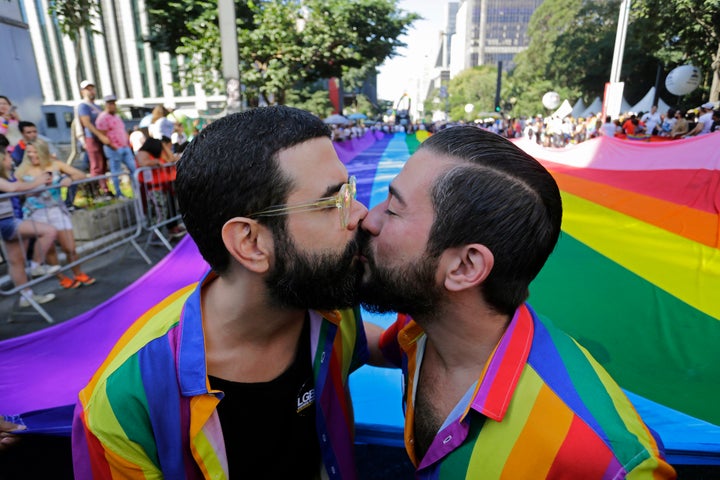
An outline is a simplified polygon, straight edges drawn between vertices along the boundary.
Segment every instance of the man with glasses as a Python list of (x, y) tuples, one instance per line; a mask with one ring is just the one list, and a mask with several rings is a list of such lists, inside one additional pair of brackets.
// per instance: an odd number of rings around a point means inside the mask
[(402, 366), (405, 377), (405, 446), (420, 479), (497, 478), (520, 479), (565, 478), (582, 479), (619, 478), (674, 478), (674, 471), (662, 458), (660, 448), (620, 388), (586, 350), (568, 336), (539, 318), (527, 303), (528, 286), (541, 269), (559, 238), (562, 212), (560, 191), (552, 176), (540, 164), (509, 141), (469, 125), (442, 130), (424, 142), (391, 183), (387, 199), (371, 210), (363, 221), (362, 230), (370, 237), (360, 242), (368, 268), (361, 287), (361, 301), (373, 310), (406, 312), (380, 336), (377, 328), (366, 330), (374, 364)]
[(131, 327), (80, 395), (73, 431), (75, 478), (157, 477), (191, 478), (356, 478), (353, 456), (353, 417), (347, 384), (348, 374), (364, 362), (368, 352), (356, 302), (356, 288), (362, 271), (356, 234), (367, 209), (355, 200), (355, 182), (336, 155), (327, 127), (316, 116), (288, 107), (268, 107), (228, 116), (210, 124), (189, 144), (177, 166), (176, 190), (185, 225), (212, 270), (197, 284), (181, 290), (154, 307)]

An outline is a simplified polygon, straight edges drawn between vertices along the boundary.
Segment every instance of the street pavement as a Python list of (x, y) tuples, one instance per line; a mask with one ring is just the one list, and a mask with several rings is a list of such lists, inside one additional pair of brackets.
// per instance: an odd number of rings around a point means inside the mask
[[(52, 301), (42, 305), (56, 323), (64, 322), (99, 305), (119, 292), (139, 278), (167, 255), (168, 251), (164, 246), (151, 244), (145, 251), (152, 262), (149, 266), (131, 245), (126, 245), (90, 260), (82, 264), (82, 269), (97, 280), (95, 284), (70, 290), (62, 289), (55, 278), (53, 277), (33, 287), (36, 293), (54, 293), (57, 297)], [(31, 307), (20, 308), (18, 304), (19, 294), (11, 296), (0, 296), (0, 341), (31, 333), (52, 326), (44, 318)], [(0, 272), (5, 273), (6, 269), (2, 264)], [(3, 290), (9, 289), (9, 285), (3, 285)]]

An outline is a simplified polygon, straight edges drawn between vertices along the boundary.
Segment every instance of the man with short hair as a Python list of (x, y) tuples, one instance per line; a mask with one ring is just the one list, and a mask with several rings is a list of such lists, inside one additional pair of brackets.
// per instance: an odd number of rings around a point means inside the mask
[(48, 144), (51, 156), (55, 160), (57, 157), (57, 151), (53, 144), (46, 138), (38, 135), (38, 129), (34, 123), (27, 121), (20, 121), (18, 124), (18, 128), (22, 136), (11, 153), (12, 158), (15, 165), (18, 166), (22, 161), (27, 144), (35, 141), (39, 137), (43, 138)]
[(440, 131), (423, 143), (391, 183), (388, 198), (370, 211), (361, 226), (370, 238), (360, 240), (367, 270), (361, 288), (361, 301), (373, 310), (405, 312), (381, 336), (378, 328), (366, 329), (374, 364), (390, 363), (404, 369), (405, 445), (419, 479), (496, 478), (523, 479), (554, 478), (594, 479), (607, 478), (674, 478), (674, 471), (663, 458), (659, 446), (621, 389), (591, 355), (568, 336), (537, 316), (526, 302), (529, 286), (554, 248), (560, 233), (562, 210), (559, 188), (546, 168), (509, 141), (475, 127), (461, 126)]
[[(83, 80), (80, 84), (81, 94), (83, 101), (77, 106), (77, 114), (84, 132), (84, 147), (88, 156), (91, 176), (100, 176), (104, 175), (106, 170), (105, 159), (103, 156), (102, 146), (109, 144), (109, 140), (107, 136), (95, 126), (96, 119), (102, 111), (95, 103), (96, 95), (95, 84), (88, 80)], [(107, 194), (107, 185), (103, 178), (100, 182), (102, 193)]]
[(710, 133), (710, 129), (712, 125), (712, 114), (714, 107), (714, 103), (708, 102), (699, 107), (700, 111), (698, 121), (694, 128), (685, 135), (686, 137), (693, 136), (702, 135)]
[(113, 94), (104, 97), (105, 107), (103, 112), (98, 115), (95, 124), (96, 128), (107, 136), (109, 143), (103, 146), (103, 151), (108, 161), (116, 196), (119, 197), (124, 197), (120, 187), (120, 180), (119, 176), (123, 173), (123, 164), (126, 168), (131, 176), (136, 170), (135, 159), (133, 153), (130, 147), (128, 135), (123, 121), (117, 113), (117, 97)]
[(652, 105), (651, 110), (643, 115), (640, 121), (645, 124), (646, 132), (650, 135), (657, 135), (659, 132), (658, 128), (661, 124), (662, 120), (661, 116), (658, 112), (658, 108), (657, 105)]
[(177, 166), (176, 190), (185, 225), (211, 270), (200, 282), (173, 294), (140, 318), (126, 333), (80, 395), (72, 433), (75, 478), (267, 478), (356, 478), (353, 454), (353, 418), (347, 381), (349, 373), (364, 363), (368, 352), (357, 307), (356, 286), (362, 273), (356, 234), (367, 209), (355, 200), (355, 182), (336, 155), (327, 126), (314, 115), (281, 105), (226, 116), (210, 124), (189, 144)]

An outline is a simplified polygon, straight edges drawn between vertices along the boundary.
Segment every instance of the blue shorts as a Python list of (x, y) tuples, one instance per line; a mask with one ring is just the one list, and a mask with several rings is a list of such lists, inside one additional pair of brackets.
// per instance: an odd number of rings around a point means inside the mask
[(14, 217), (10, 217), (8, 218), (0, 219), (0, 235), (4, 241), (8, 241), (17, 240), (17, 233), (19, 226), (22, 221)]

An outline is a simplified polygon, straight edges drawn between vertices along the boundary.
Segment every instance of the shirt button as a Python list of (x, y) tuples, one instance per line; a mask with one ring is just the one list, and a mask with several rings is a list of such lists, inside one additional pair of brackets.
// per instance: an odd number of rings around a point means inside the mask
[(324, 363), (325, 357), (326, 357), (326, 353), (324, 351), (321, 356), (321, 363)]
[(322, 434), (322, 438), (321, 436), (323, 442), (327, 442), (327, 439), (326, 434)]
[(443, 441), (443, 444), (446, 444), (452, 440), (452, 435), (448, 435)]
[(330, 469), (332, 474), (334, 475), (336, 472), (336, 470), (334, 466), (333, 467), (332, 465)]

